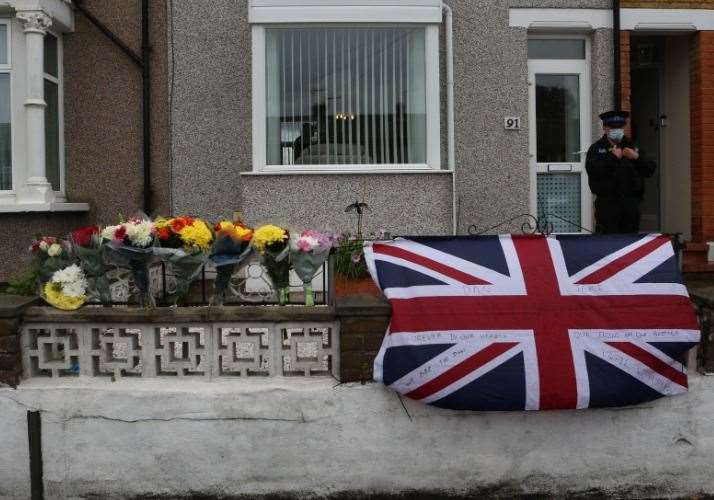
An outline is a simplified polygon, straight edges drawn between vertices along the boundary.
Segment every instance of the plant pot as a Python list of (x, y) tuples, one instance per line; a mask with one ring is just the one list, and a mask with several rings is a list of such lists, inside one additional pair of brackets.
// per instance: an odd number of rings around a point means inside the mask
[(353, 295), (364, 294), (380, 297), (382, 296), (381, 290), (375, 285), (373, 280), (369, 277), (354, 279), (349, 279), (337, 274), (335, 278), (335, 297), (339, 298)]

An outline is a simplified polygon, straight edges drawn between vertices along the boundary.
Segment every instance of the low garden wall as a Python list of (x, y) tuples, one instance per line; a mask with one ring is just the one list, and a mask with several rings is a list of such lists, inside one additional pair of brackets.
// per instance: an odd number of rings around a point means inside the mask
[[(389, 321), (390, 306), (375, 297), (366, 295), (341, 299), (333, 306), (311, 308), (264, 306), (138, 309), (95, 307), (68, 313), (40, 306), (27, 299), (3, 297), (0, 309), (0, 380), (18, 388), (0, 388), (0, 422), (5, 453), (0, 454), (0, 498), (29, 498), (30, 484), (27, 411), (41, 412), (43, 483), (45, 498), (164, 498), (199, 497), (246, 498), (357, 497), (372, 494), (384, 497), (427, 498), (431, 495), (517, 497), (522, 495), (680, 497), (714, 495), (711, 463), (714, 452), (714, 380), (692, 369), (689, 394), (629, 408), (577, 411), (483, 413), (441, 410), (402, 399), (378, 384), (369, 383), (373, 361)], [(700, 288), (691, 293), (704, 327), (699, 359), (700, 371), (713, 371), (712, 317), (714, 293)]]

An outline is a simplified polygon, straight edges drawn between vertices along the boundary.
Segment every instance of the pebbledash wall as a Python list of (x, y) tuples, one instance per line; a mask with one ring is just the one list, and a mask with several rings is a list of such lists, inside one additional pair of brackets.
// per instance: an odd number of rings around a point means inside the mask
[[(64, 125), (66, 187), (67, 201), (89, 203), (89, 212), (0, 213), (0, 283), (16, 277), (26, 266), (28, 244), (36, 234), (64, 236), (72, 229), (98, 221), (110, 222), (141, 209), (143, 192), (142, 129), (142, 79), (138, 67), (81, 14), (74, 11), (74, 32), (64, 34)], [(168, 211), (170, 205), (169, 172), (168, 102), (166, 92), (168, 51), (166, 32), (166, 1), (150, 1), (151, 26), (150, 41), (153, 48), (151, 57), (152, 115), (152, 183), (155, 208), (162, 213)], [(83, 6), (115, 33), (136, 53), (140, 55), (141, 13), (140, 2), (133, 0), (84, 0)]]
[[(355, 220), (343, 212), (346, 206), (362, 196), (372, 209), (366, 219), (367, 232), (385, 228), (393, 234), (450, 234), (452, 230), (452, 175), (446, 172), (339, 175), (334, 174), (256, 175), (252, 174), (251, 27), (248, 22), (248, 0), (172, 0), (170, 30), (172, 44), (171, 125), (173, 156), (172, 206), (175, 212), (191, 212), (217, 217), (238, 208), (250, 221), (274, 220), (295, 227), (314, 226), (332, 230), (352, 229)], [(611, 8), (607, 0), (497, 0), (452, 0), (454, 36), (456, 184), (459, 232), (464, 233), (470, 224), (485, 228), (506, 218), (529, 212), (528, 135), (527, 28), (509, 27), (509, 7)], [(611, 106), (611, 30), (599, 29), (592, 32), (592, 105), (594, 125), (597, 111)], [(446, 169), (446, 104), (444, 31), (441, 25), (442, 166)], [(519, 132), (504, 131), (503, 116), (521, 116), (523, 126)], [(593, 125), (593, 138), (599, 134)]]

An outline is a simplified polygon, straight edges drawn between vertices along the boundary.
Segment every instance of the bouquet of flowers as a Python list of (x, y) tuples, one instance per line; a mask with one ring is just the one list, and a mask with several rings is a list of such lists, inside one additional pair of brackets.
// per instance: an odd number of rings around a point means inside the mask
[(107, 274), (108, 269), (104, 261), (103, 254), (102, 238), (100, 232), (99, 226), (93, 225), (78, 229), (70, 233), (70, 242), (73, 255), (79, 260), (82, 269), (87, 276), (92, 281), (102, 303), (106, 304), (111, 302), (111, 296)]
[(106, 254), (109, 261), (118, 266), (130, 269), (132, 273), (136, 287), (138, 291), (140, 304), (145, 307), (153, 305), (153, 298), (149, 291), (149, 273), (148, 268), (153, 256), (153, 247), (155, 243), (155, 237), (153, 232), (154, 224), (144, 216), (137, 216), (117, 225), (105, 227), (100, 233), (106, 247)]
[(86, 293), (88, 285), (86, 278), (81, 268), (77, 264), (73, 264), (65, 268), (54, 272), (51, 278), (44, 286), (42, 292), (43, 299), (51, 305), (59, 309), (66, 310), (76, 310), (84, 304), (87, 298)]
[(54, 272), (65, 267), (69, 264), (69, 257), (66, 243), (56, 237), (39, 237), (33, 241), (29, 249), (32, 255), (33, 261), (32, 266), (37, 270), (37, 274), (41, 282), (47, 282)]
[(291, 246), (290, 257), (294, 270), (303, 283), (306, 306), (314, 306), (314, 297), (312, 287), (312, 281), (318, 270), (324, 263), (328, 257), (333, 244), (332, 238), (327, 235), (314, 230), (306, 230), (298, 238), (291, 241)]
[(214, 240), (214, 235), (207, 223), (201, 219), (184, 216), (169, 219), (163, 218), (157, 218), (154, 222), (154, 231), (158, 239), (159, 247), (154, 248), (155, 254), (170, 264), (177, 281), (175, 297), (176, 302), (184, 299), (188, 293), (190, 285), (208, 259), (208, 252)]
[(214, 287), (213, 305), (220, 305), (224, 303), (226, 290), (229, 284), (230, 280), (236, 269), (245, 260), (252, 250), (250, 243), (253, 236), (253, 230), (247, 227), (241, 220), (233, 222), (222, 221), (215, 225), (214, 230), (216, 237), (211, 255), (211, 259), (216, 266), (217, 274)]
[(263, 264), (266, 268), (271, 279), (278, 292), (279, 303), (283, 305), (287, 302), (289, 293), (289, 273), (290, 269), (289, 246), (289, 232), (285, 229), (281, 228), (277, 226), (268, 224), (257, 228), (254, 233), (251, 244), (261, 255)]

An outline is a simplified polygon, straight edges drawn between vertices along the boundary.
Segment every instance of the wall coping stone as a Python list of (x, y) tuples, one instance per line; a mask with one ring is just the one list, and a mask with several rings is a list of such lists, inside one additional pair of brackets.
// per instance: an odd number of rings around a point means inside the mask
[(337, 317), (350, 316), (391, 316), (391, 306), (384, 298), (369, 294), (356, 294), (337, 299), (336, 312)]
[(35, 296), (23, 296), (4, 294), (0, 294), (0, 318), (14, 318), (20, 316), (27, 308), (40, 302), (40, 298)]
[(285, 322), (308, 321), (335, 321), (335, 313), (332, 307), (278, 306), (261, 306), (223, 306), (173, 307), (146, 309), (135, 307), (112, 307), (90, 306), (74, 311), (63, 311), (45, 306), (35, 306), (27, 308), (22, 319), (27, 322), (56, 323), (74, 323), (81, 322), (104, 323), (196, 323), (246, 321)]

